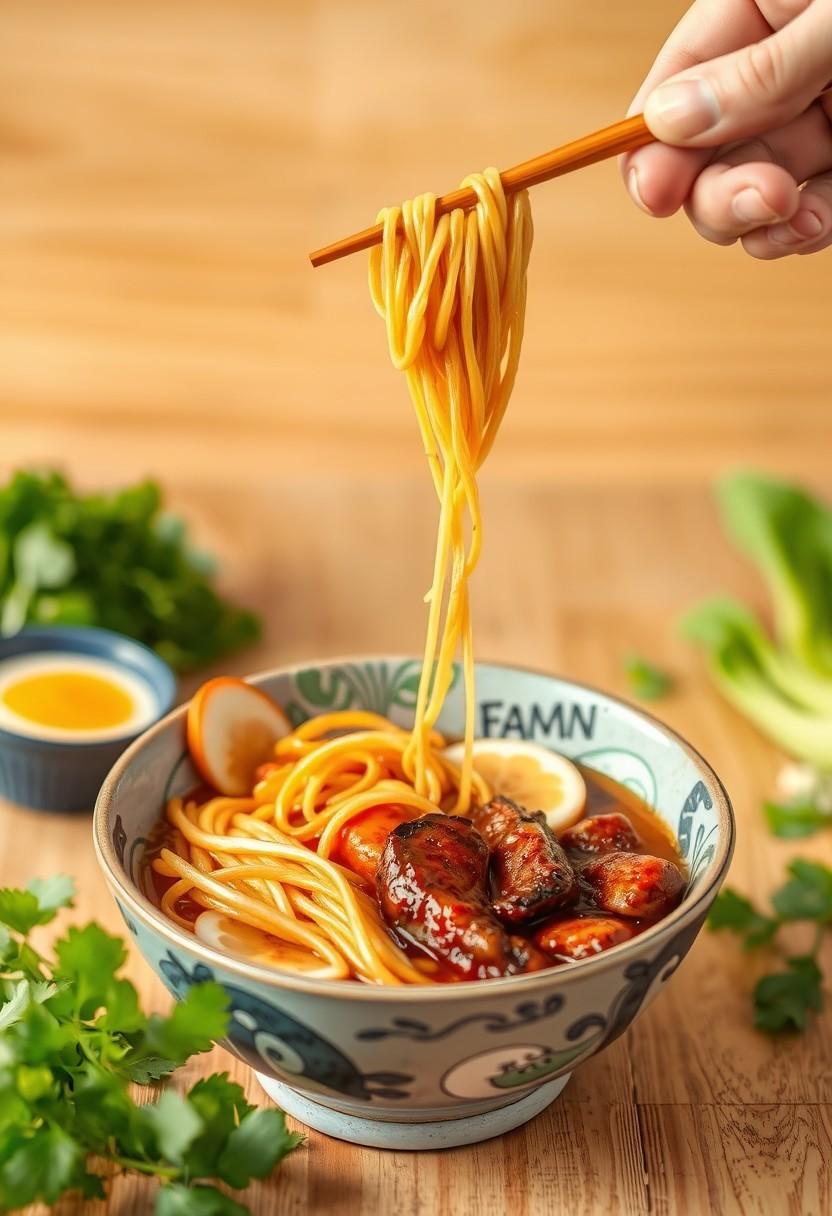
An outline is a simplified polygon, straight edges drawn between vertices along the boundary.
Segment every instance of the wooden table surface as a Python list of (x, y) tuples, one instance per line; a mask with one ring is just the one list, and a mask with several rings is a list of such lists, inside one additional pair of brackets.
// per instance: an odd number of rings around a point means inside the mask
[[(403, 387), (387, 364), (359, 259), (312, 274), (304, 252), (370, 220), (379, 204), (426, 187), (449, 188), (472, 166), (508, 164), (619, 116), (681, 4), (583, 6), (545, 0), (405, 4), (382, 0), (222, 0), (109, 3), (105, 0), (4, 0), (0, 43), (0, 473), (24, 463), (61, 464), (85, 487), (156, 473), (202, 543), (222, 555), (226, 588), (265, 615), (264, 642), (225, 665), (231, 672), (346, 652), (419, 650), (436, 514)], [(735, 802), (740, 834), (730, 882), (763, 900), (795, 853), (829, 859), (828, 841), (789, 845), (769, 838), (759, 810), (779, 764), (775, 751), (718, 699), (673, 627), (678, 613), (703, 594), (726, 587), (760, 603), (760, 587), (721, 539), (707, 487), (714, 473), (742, 461), (801, 476), (827, 492), (832, 426), (829, 404), (828, 255), (766, 266), (698, 241), (681, 220), (653, 223), (628, 204), (610, 164), (538, 189), (526, 346), (515, 398), (484, 479), (485, 550), (474, 593), (478, 655), (549, 668), (623, 692), (622, 655), (636, 649), (673, 670), (679, 686), (659, 711), (713, 761)], [(773, 1042), (751, 1030), (748, 996), (757, 966), (727, 940), (703, 933), (677, 978), (623, 1039), (578, 1070), (559, 1102), (529, 1126), (482, 1147), (413, 1156), (357, 1149), (313, 1134), (273, 1180), (248, 1194), (254, 1214), (533, 1216), (537, 1213), (830, 1213), (832, 1202), (832, 1029), (828, 1015), (803, 1037)], [(0, 816), (0, 882), (69, 869), (80, 879), (79, 915), (120, 925), (94, 864), (88, 818), (48, 817), (6, 805)], [(89, 1214), (148, 1212), (151, 1187), (123, 1178)], [(167, 999), (139, 958), (129, 970), (151, 1005)], [(221, 1067), (245, 1082), (243, 1067), (218, 1050), (185, 1072)]]

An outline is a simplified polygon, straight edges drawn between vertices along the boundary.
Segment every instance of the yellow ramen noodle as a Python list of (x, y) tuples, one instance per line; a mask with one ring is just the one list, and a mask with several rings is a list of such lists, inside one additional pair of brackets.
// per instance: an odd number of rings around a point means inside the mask
[(434, 196), (427, 194), (378, 215), (384, 223), (384, 242), (370, 254), (370, 290), (376, 309), (385, 320), (392, 362), (405, 373), (440, 507), (432, 586), (427, 595), (429, 608), (423, 666), (411, 744), (405, 756), (407, 772), (419, 793), (427, 794), (430, 736), (452, 681), (454, 659), (461, 646), (466, 704), (465, 752), (456, 810), (464, 812), (469, 808), (471, 785), (471, 745), (474, 727), (474, 664), (468, 583), (481, 551), (482, 531), (476, 475), (492, 445), (509, 400), (518, 367), (526, 304), (526, 274), (532, 240), (532, 220), (526, 191), (506, 199), (497, 169), (489, 169), (462, 182), (476, 191), (479, 204), (467, 213), (459, 209), (436, 218)]
[[(343, 712), (312, 718), (276, 744), (274, 764), (247, 798), (216, 797), (203, 804), (174, 798), (168, 806), (169, 838), (152, 863), (157, 875), (168, 882), (161, 899), (164, 912), (190, 928), (194, 918), (180, 910), (185, 899), (261, 930), (287, 945), (287, 968), (300, 947), (311, 955), (303, 974), (386, 983), (420, 983), (431, 979), (432, 960), (410, 958), (390, 937), (375, 900), (354, 873), (330, 858), (346, 823), (369, 808), (390, 804), (422, 814), (438, 810), (467, 814), (473, 797), (485, 801), (491, 792), (472, 770), (471, 746), (474, 728), (474, 665), (468, 585), (483, 543), (476, 474), (492, 446), (515, 380), (522, 337), (532, 225), (526, 192), (505, 197), (496, 169), (465, 179), (478, 195), (477, 207), (436, 217), (434, 196), (426, 195), (381, 213), (385, 231), (382, 245), (370, 254), (370, 289), (375, 306), (385, 320), (392, 362), (405, 374), (439, 503), (439, 520), (422, 671), (413, 728), (408, 731), (369, 711)], [(434, 728), (452, 680), (454, 659), (461, 650), (466, 704), (464, 760), (458, 768), (441, 755), (446, 742)]]

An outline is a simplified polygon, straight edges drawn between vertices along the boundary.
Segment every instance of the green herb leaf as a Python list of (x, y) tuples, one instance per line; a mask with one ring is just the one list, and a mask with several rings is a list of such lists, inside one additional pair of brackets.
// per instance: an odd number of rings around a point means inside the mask
[(64, 586), (71, 578), (75, 571), (75, 560), (71, 546), (57, 537), (49, 526), (42, 522), (33, 522), (18, 533), (14, 546), (14, 561), (17, 578), (33, 590), (41, 588), (58, 588)]
[(199, 1177), (216, 1173), (218, 1177), (224, 1177), (217, 1164), (230, 1136), (237, 1126), (254, 1108), (247, 1101), (241, 1087), (230, 1081), (227, 1073), (212, 1075), (197, 1082), (188, 1093), (188, 1100), (201, 1117), (204, 1129), (189, 1148), (186, 1160), (188, 1171), (192, 1176)]
[(59, 909), (69, 904), (74, 894), (74, 885), (64, 876), (58, 876), (50, 880), (33, 879), (25, 890), (10, 888), (0, 889), (0, 922), (16, 932), (26, 935), (36, 926), (46, 924), (53, 920)]
[(151, 1053), (143, 1054), (135, 1047), (133, 1052), (120, 1063), (119, 1070), (128, 1080), (144, 1085), (148, 1084), (166, 1077), (176, 1069), (182, 1061), (177, 1060)]
[(75, 561), (72, 548), (54, 535), (47, 522), (35, 520), (17, 534), (12, 547), (16, 576), (3, 606), (1, 626), (4, 634), (16, 633), (25, 622), (34, 595), (41, 588), (59, 588), (65, 585), (75, 572)]
[(743, 937), (743, 944), (746, 949), (752, 949), (766, 944), (771, 941), (778, 928), (777, 921), (758, 912), (751, 902), (730, 888), (725, 888), (717, 897), (708, 916), (708, 927), (714, 931), (727, 930), (735, 932)]
[(765, 802), (764, 811), (771, 833), (781, 838), (792, 839), (802, 838), (814, 834), (817, 830), (832, 825), (832, 812), (820, 809), (812, 803), (798, 801), (785, 803)]
[(18, 472), (0, 492), (0, 631), (14, 633), (27, 622), (93, 624), (124, 632), (148, 644), (181, 671), (206, 664), (252, 641), (259, 633), (259, 623), (254, 616), (219, 597), (212, 583), (211, 562), (191, 547), (183, 525), (163, 518), (159, 487), (147, 481), (110, 495), (78, 495), (61, 475)]
[(132, 1035), (146, 1027), (148, 1021), (139, 1006), (137, 992), (132, 983), (125, 979), (112, 979), (106, 987), (106, 1008), (94, 1024), (101, 1029), (116, 1032), (122, 1035)]
[[(200, 1183), (216, 1177), (244, 1184), (251, 1178), (265, 1176), (300, 1138), (287, 1134), (282, 1114), (274, 1110), (256, 1112), (226, 1073), (204, 1078), (184, 1097), (169, 1089), (153, 1105), (137, 1106), (128, 1089), (130, 1079), (155, 1079), (225, 1034), (228, 1020), (226, 993), (215, 983), (194, 986), (168, 1017), (144, 1015), (133, 985), (118, 973), (126, 958), (124, 943), (95, 924), (71, 928), (55, 942), (55, 963), (37, 954), (28, 943), (28, 930), (53, 918), (57, 907), (70, 901), (73, 887), (66, 878), (33, 881), (27, 891), (0, 891), (0, 910), (11, 931), (2, 929), (0, 943), (5, 977), (0, 983), (0, 1118), (0, 1211), (39, 1201), (52, 1203), (71, 1190), (88, 1199), (104, 1196), (104, 1178), (88, 1169), (88, 1161), (102, 1159), (104, 1167), (135, 1168), (162, 1181), (157, 1212), (247, 1216), (247, 1210), (219, 1189)], [(130, 509), (145, 509), (139, 497)]]
[(4, 1030), (21, 1020), (30, 1003), (30, 985), (28, 979), (22, 979), (15, 986), (12, 994), (0, 1007), (0, 1031)]
[(182, 1164), (186, 1151), (203, 1129), (203, 1122), (196, 1110), (187, 1100), (173, 1090), (167, 1090), (156, 1103), (143, 1108), (143, 1118), (153, 1132), (160, 1153), (165, 1160), (175, 1164)]
[(228, 1195), (213, 1187), (201, 1185), (190, 1187), (175, 1183), (161, 1187), (158, 1195), (155, 1208), (155, 1216), (250, 1216), (249, 1210), (235, 1201)]
[(76, 890), (74, 879), (67, 875), (59, 874), (45, 879), (33, 878), (27, 885), (27, 890), (35, 895), (42, 913), (50, 912), (55, 913), (60, 909), (71, 907), (75, 898)]
[(231, 1133), (224, 1151), (217, 1162), (216, 1170), (219, 1177), (232, 1186), (238, 1188), (246, 1187), (252, 1179), (266, 1178), (282, 1158), (296, 1147), (303, 1139), (303, 1135), (288, 1132), (283, 1112), (276, 1109), (260, 1109), (247, 1114), (236, 1129)]
[(40, 1200), (49, 1203), (55, 1202), (77, 1177), (83, 1158), (78, 1144), (62, 1128), (41, 1126), (30, 1135), (22, 1137), (0, 1167), (0, 1198), (5, 1208), (16, 1208)]
[(787, 959), (788, 970), (763, 977), (755, 987), (753, 995), (755, 1014), (755, 1024), (758, 1028), (775, 1033), (788, 1030), (801, 1031), (806, 1028), (809, 1012), (820, 1012), (823, 1006), (822, 974), (813, 956), (801, 956)]
[(801, 920), (813, 920), (821, 924), (832, 923), (832, 869), (816, 862), (797, 859), (788, 866), (787, 871), (791, 876), (790, 880), (773, 895), (772, 902), (779, 917), (784, 921)]
[(54, 1091), (56, 1087), (53, 1074), (50, 1068), (44, 1065), (33, 1067), (21, 1065), (16, 1069), (15, 1080), (19, 1094), (24, 1101), (30, 1104), (36, 1103), (44, 1097)]
[(54, 947), (58, 962), (55, 975), (70, 982), (72, 1003), (82, 1017), (91, 1017), (107, 1002), (114, 974), (126, 961), (126, 950), (122, 940), (107, 933), (94, 922), (80, 928), (71, 927), (65, 936), (56, 941)]
[(633, 694), (642, 700), (657, 700), (667, 695), (673, 689), (673, 680), (670, 675), (642, 657), (631, 653), (625, 660), (625, 671)]
[(228, 998), (223, 988), (214, 982), (207, 982), (190, 988), (182, 1001), (176, 1004), (167, 1019), (154, 1015), (149, 1020), (145, 1044), (153, 1054), (180, 1062), (192, 1055), (211, 1050), (214, 1041), (225, 1036), (228, 1024)]

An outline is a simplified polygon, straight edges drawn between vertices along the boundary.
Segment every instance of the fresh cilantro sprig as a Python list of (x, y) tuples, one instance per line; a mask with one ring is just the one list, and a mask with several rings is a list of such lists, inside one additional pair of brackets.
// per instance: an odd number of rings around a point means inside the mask
[(773, 835), (786, 839), (797, 839), (812, 835), (817, 831), (825, 827), (832, 827), (832, 811), (822, 807), (811, 801), (804, 799), (797, 799), (793, 801), (780, 803), (771, 801), (764, 803), (764, 812), (769, 828)]
[(97, 625), (130, 635), (154, 649), (179, 672), (202, 666), (256, 639), (260, 624), (253, 614), (221, 598), (213, 584), (213, 560), (190, 546), (183, 521), (164, 512), (160, 488), (150, 480), (107, 494), (79, 494), (60, 473), (18, 471), (0, 491), (0, 635), (14, 634), (24, 625)]
[(764, 812), (770, 831), (777, 837), (795, 839), (811, 835), (824, 828), (832, 827), (832, 773), (808, 765), (789, 762), (782, 766), (777, 779), (780, 798), (764, 803)]
[(669, 674), (638, 654), (629, 654), (624, 661), (624, 669), (633, 695), (644, 701), (658, 700), (669, 694), (673, 687), (673, 679)]
[(823, 1009), (823, 976), (817, 959), (825, 930), (832, 925), (832, 870), (818, 862), (796, 859), (787, 868), (789, 879), (771, 896), (772, 914), (761, 913), (748, 899), (728, 888), (719, 894), (708, 917), (711, 930), (728, 930), (738, 935), (745, 950), (776, 946), (778, 933), (784, 925), (794, 922), (809, 922), (815, 926), (814, 942), (811, 950), (805, 955), (783, 955), (786, 969), (768, 974), (759, 980), (753, 991), (754, 1023), (759, 1028), (773, 1033), (805, 1030), (812, 1015)]
[(206, 1050), (228, 1030), (227, 1002), (223, 989), (215, 983), (196, 984), (167, 1017), (143, 1013), (134, 986), (119, 974), (127, 956), (123, 941), (94, 923), (71, 928), (55, 941), (52, 960), (39, 953), (28, 938), (32, 930), (53, 920), (60, 908), (71, 906), (74, 890), (71, 879), (60, 876), (31, 882), (25, 890), (0, 889), (0, 1211), (10, 1211), (37, 1201), (53, 1203), (72, 1190), (87, 1198), (101, 1197), (114, 1170), (131, 1170), (160, 1179), (156, 1216), (243, 1216), (249, 1210), (211, 1183), (215, 1180), (237, 1189), (267, 1176), (303, 1137), (288, 1132), (281, 1110), (253, 1108), (240, 1088), (223, 1073), (201, 1079), (184, 1095), (168, 1088), (155, 1102), (138, 1105), (129, 1094), (130, 1082), (146, 1083), (167, 1075), (192, 1055)]

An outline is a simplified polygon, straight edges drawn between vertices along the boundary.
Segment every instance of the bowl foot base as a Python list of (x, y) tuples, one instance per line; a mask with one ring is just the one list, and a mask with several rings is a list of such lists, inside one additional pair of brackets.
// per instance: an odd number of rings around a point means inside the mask
[(394, 1150), (435, 1150), (473, 1144), (501, 1135), (526, 1123), (546, 1108), (560, 1095), (572, 1074), (567, 1074), (543, 1085), (509, 1105), (484, 1114), (430, 1122), (390, 1122), (344, 1114), (301, 1095), (285, 1084), (263, 1074), (256, 1073), (257, 1078), (268, 1096), (287, 1113), (316, 1131), (357, 1145)]

